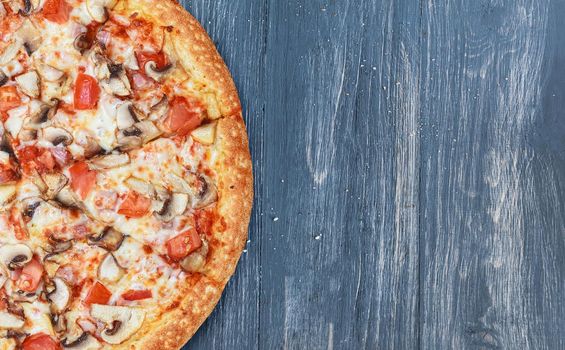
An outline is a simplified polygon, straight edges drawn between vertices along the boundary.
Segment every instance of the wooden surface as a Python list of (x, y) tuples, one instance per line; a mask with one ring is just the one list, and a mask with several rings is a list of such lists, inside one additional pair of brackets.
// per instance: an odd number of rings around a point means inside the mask
[(233, 73), (243, 101), (254, 161), (256, 198), (247, 250), (217, 309), (185, 349), (565, 349), (565, 25), (565, 0), (188, 0), (183, 3), (207, 28)]

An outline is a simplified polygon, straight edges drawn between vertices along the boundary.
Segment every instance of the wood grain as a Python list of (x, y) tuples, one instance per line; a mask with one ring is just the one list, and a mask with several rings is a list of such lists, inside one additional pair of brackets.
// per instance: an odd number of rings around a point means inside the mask
[(242, 97), (254, 161), (256, 199), (248, 248), (216, 311), (184, 349), (565, 349), (565, 191), (565, 68), (565, 30), (562, 24), (565, 5), (564, 0), (430, 0), (408, 1), (380, 0), (336, 1), (314, 0), (187, 0), (182, 3), (203, 23), (230, 67)]

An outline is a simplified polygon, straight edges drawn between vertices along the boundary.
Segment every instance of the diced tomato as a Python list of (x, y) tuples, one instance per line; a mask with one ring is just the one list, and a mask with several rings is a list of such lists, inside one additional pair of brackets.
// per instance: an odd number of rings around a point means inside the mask
[(202, 122), (204, 110), (201, 104), (195, 99), (189, 99), (182, 97), (176, 97), (171, 101), (168, 115), (164, 122), (166, 128), (172, 132), (174, 132), (181, 136), (185, 136), (198, 127)]
[(101, 304), (106, 305), (109, 301), (112, 295), (112, 294), (103, 284), (98, 281), (97, 280), (93, 286), (90, 289), (84, 301), (85, 305), (97, 304)]
[(96, 180), (97, 172), (90, 169), (87, 163), (82, 161), (76, 163), (68, 169), (71, 176), (71, 188), (84, 200), (96, 185)]
[(18, 180), (20, 177), (17, 171), (12, 163), (11, 162), (7, 164), (0, 164), (0, 184), (6, 184), (11, 183)]
[(189, 255), (191, 253), (201, 247), (202, 243), (201, 239), (197, 232), (194, 228), (192, 228), (186, 231), (175, 237), (166, 242), (167, 252), (169, 257), (174, 260), (178, 261)]
[(152, 291), (150, 290), (129, 290), (122, 294), (122, 298), (125, 300), (132, 301), (147, 299), (152, 298)]
[(100, 88), (96, 79), (89, 75), (83, 73), (79, 73), (76, 80), (75, 84), (74, 95), (74, 105), (75, 109), (82, 110), (94, 109), (96, 106), (99, 99), (100, 92)]
[(162, 69), (168, 64), (167, 59), (164, 53), (162, 52), (157, 53), (144, 51), (139, 51), (135, 53), (141, 73), (145, 75), (145, 66), (147, 62), (151, 61), (155, 62), (157, 69)]
[(120, 206), (117, 213), (124, 215), (128, 217), (136, 218), (145, 216), (149, 211), (151, 204), (151, 200), (137, 192), (133, 191), (129, 191), (125, 199)]
[(67, 22), (72, 8), (65, 0), (47, 0), (43, 6), (43, 11), (42, 11), (44, 18), (52, 22), (60, 23), (61, 24)]
[(21, 269), (21, 274), (17, 282), (17, 286), (22, 290), (28, 292), (34, 292), (37, 288), (41, 280), (44, 270), (43, 265), (39, 261), (37, 257), (35, 257)]
[(32, 174), (34, 170), (40, 173), (44, 173), (52, 170), (57, 166), (56, 162), (53, 156), (49, 150), (41, 148), (34, 146), (27, 146), (17, 151), (19, 160), (25, 174)]
[(52, 338), (48, 335), (44, 333), (36, 333), (36, 334), (29, 336), (23, 341), (22, 346), (22, 350), (58, 350), (62, 349), (60, 343)]
[(15, 86), (4, 86), (0, 88), (0, 112), (5, 112), (9, 110), (19, 106), (22, 104), (20, 96)]

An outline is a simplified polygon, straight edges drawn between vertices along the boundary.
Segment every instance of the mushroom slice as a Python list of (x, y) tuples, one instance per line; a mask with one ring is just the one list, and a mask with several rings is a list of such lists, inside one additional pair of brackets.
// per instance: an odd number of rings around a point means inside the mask
[(9, 80), (9, 78), (4, 72), (0, 70), (0, 87), (5, 85)]
[(184, 271), (189, 272), (197, 272), (201, 270), (204, 266), (206, 262), (206, 258), (208, 253), (208, 243), (204, 238), (202, 241), (202, 246), (197, 250), (185, 258), (180, 262), (180, 265)]
[[(66, 251), (72, 248), (73, 244), (72, 240), (63, 240), (50, 236), (49, 239), (50, 246), (44, 249), (47, 251), (52, 254), (58, 254), (62, 252)], [(48, 259), (47, 255), (44, 259)]]
[(87, 50), (91, 48), (92, 47), (92, 43), (89, 39), (87, 33), (80, 33), (75, 39), (73, 43), (74, 48), (82, 54)]
[(41, 77), (44, 81), (51, 82), (57, 82), (61, 80), (65, 75), (65, 72), (64, 72), (49, 65), (45, 64), (39, 64), (37, 67), (38, 72)]
[(127, 81), (128, 80), (117, 78), (116, 76), (112, 78), (103, 80), (101, 83), (102, 88), (108, 93), (121, 97), (129, 96), (131, 93), (131, 87)]
[(0, 66), (2, 66), (6, 65), (12, 61), (16, 56), (20, 50), (23, 44), (22, 43), (19, 39), (16, 39), (11, 42), (4, 50), (0, 56)]
[(104, 5), (105, 5), (105, 1), (103, 0), (86, 0), (86, 8), (88, 13), (91, 17), (91, 18), (97, 22), (102, 23), (106, 22), (108, 18), (108, 13)]
[(58, 104), (58, 100), (53, 105), (47, 104), (42, 105), (39, 111), (27, 119), (24, 123), (24, 127), (30, 129), (39, 129), (53, 117), (57, 110)]
[[(33, 24), (29, 19), (25, 19), (23, 23), (16, 33), (16, 37), (22, 42), (24, 47), (26, 51), (29, 56), (38, 49), (41, 44), (42, 40), (41, 33)], [(26, 2), (31, 9), (31, 3), (27, 0)]]
[(148, 61), (145, 65), (144, 69), (147, 76), (157, 81), (160, 81), (171, 69), (173, 64), (169, 64), (165, 65), (162, 69), (157, 68), (157, 64), (153, 61)]
[(125, 180), (125, 183), (128, 187), (136, 192), (140, 193), (147, 196), (152, 197), (155, 195), (155, 189), (153, 185), (152, 184), (138, 178), (134, 177), (130, 177)]
[(103, 149), (93, 137), (87, 136), (86, 139), (86, 144), (81, 144), (84, 150), (84, 157), (88, 159), (95, 156), (100, 154), (104, 151)]
[(148, 120), (144, 120), (135, 124), (134, 126), (141, 131), (141, 136), (144, 143), (150, 142), (151, 141), (157, 138), (162, 135), (162, 133), (152, 121)]
[(88, 333), (84, 331), (80, 336), (73, 341), (69, 341), (68, 338), (63, 339), (61, 343), (64, 349), (83, 350), (96, 350), (102, 347), (98, 340)]
[(40, 138), (49, 142), (55, 146), (62, 144), (65, 146), (72, 144), (73, 140), (73, 135), (66, 130), (62, 128), (54, 127), (46, 127), (40, 131)]
[(33, 70), (16, 77), (15, 80), (21, 90), (27, 95), (34, 98), (38, 98), (40, 94), (40, 79), (38, 73), (34, 70)]
[(22, 216), (27, 219), (31, 220), (33, 217), (36, 209), (40, 206), (43, 201), (41, 198), (37, 197), (29, 197), (27, 198), (26, 198), (21, 201), (22, 211)]
[(44, 194), (49, 200), (55, 198), (68, 183), (68, 179), (65, 175), (58, 173), (47, 173), (42, 176), (42, 179), (45, 184), (47, 188)]
[(218, 198), (218, 194), (216, 186), (212, 182), (207, 176), (201, 174), (197, 176), (199, 183), (199, 188), (196, 194), (193, 198), (192, 207), (196, 209), (202, 208), (212, 204), (216, 202)]
[(26, 320), (22, 317), (11, 313), (6, 311), (0, 311), (0, 328), (7, 329), (17, 329), (22, 328)]
[(191, 195), (194, 193), (189, 184), (181, 177), (173, 173), (169, 173), (167, 174), (166, 175), (166, 179), (169, 185), (170, 185), (173, 192), (182, 193), (188, 194)]
[(105, 249), (109, 251), (114, 251), (118, 249), (122, 243), (125, 237), (122, 233), (111, 227), (107, 227), (100, 233), (89, 237), (89, 244), (98, 246)]
[(141, 131), (134, 126), (133, 126), (125, 130), (122, 130), (118, 133), (117, 138), (117, 142), (120, 150), (126, 151), (138, 148), (143, 145), (143, 141), (141, 137)]
[(55, 197), (55, 201), (62, 205), (63, 207), (70, 208), (82, 208), (82, 203), (75, 193), (75, 192), (70, 189), (69, 186), (65, 186)]
[(101, 338), (108, 343), (114, 345), (121, 344), (132, 336), (135, 332), (141, 328), (145, 318), (145, 313), (142, 309), (129, 307), (93, 304), (91, 308), (91, 316), (100, 321), (106, 324), (106, 329), (101, 332)]
[(169, 100), (167, 96), (165, 95), (164, 94), (160, 101), (151, 107), (150, 112), (149, 119), (154, 121), (160, 119), (164, 116), (167, 115), (169, 107)]
[(92, 168), (97, 170), (104, 169), (109, 169), (118, 167), (126, 165), (130, 163), (130, 158), (128, 154), (124, 153), (120, 153), (118, 154), (111, 154), (103, 156), (99, 156), (91, 159)]
[(125, 271), (119, 264), (115, 258), (112, 253), (108, 253), (102, 261), (99, 266), (98, 271), (98, 278), (103, 281), (108, 282), (116, 282), (122, 278), (125, 273)]
[(163, 205), (162, 210), (155, 214), (161, 221), (169, 222), (177, 216), (182, 215), (186, 209), (188, 205), (189, 199), (189, 195), (182, 193), (173, 193), (170, 197)]
[(204, 145), (210, 145), (214, 144), (216, 137), (216, 127), (217, 123), (213, 122), (213, 123), (206, 124), (192, 131), (191, 135), (194, 140)]
[(26, 264), (32, 259), (33, 255), (32, 251), (26, 244), (7, 244), (0, 247), (0, 262), (6, 267), (10, 270), (14, 270), (22, 267)]
[(65, 310), (69, 304), (71, 297), (71, 290), (64, 281), (60, 278), (54, 278), (53, 281), (54, 286), (54, 290), (47, 294), (47, 298), (51, 303), (51, 308), (54, 313), (59, 314)]
[(116, 120), (118, 129), (122, 130), (129, 128), (134, 125), (138, 121), (137, 116), (133, 113), (133, 105), (130, 103), (124, 103), (118, 107)]

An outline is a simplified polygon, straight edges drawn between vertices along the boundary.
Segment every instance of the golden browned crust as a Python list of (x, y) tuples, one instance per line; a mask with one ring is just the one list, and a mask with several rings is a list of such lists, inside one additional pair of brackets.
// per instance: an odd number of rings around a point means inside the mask
[(186, 283), (192, 285), (187, 290), (184, 298), (175, 309), (163, 315), (160, 319), (147, 322), (134, 338), (114, 349), (175, 350), (183, 346), (198, 329), (215, 307), (227, 282), (233, 274), (246, 242), (253, 197), (253, 182), (251, 161), (245, 125), (241, 113), (241, 107), (235, 86), (228, 70), (210, 38), (197, 21), (173, 0), (128, 0), (128, 11), (138, 11), (162, 26), (173, 26), (175, 46), (183, 67), (193, 76), (206, 83), (208, 89), (215, 92), (223, 117), (218, 121), (216, 142), (214, 146), (215, 162), (212, 167), (215, 171), (219, 194), (218, 209), (219, 219), (214, 226), (214, 236), (211, 240), (208, 261), (202, 275), (194, 277)]

